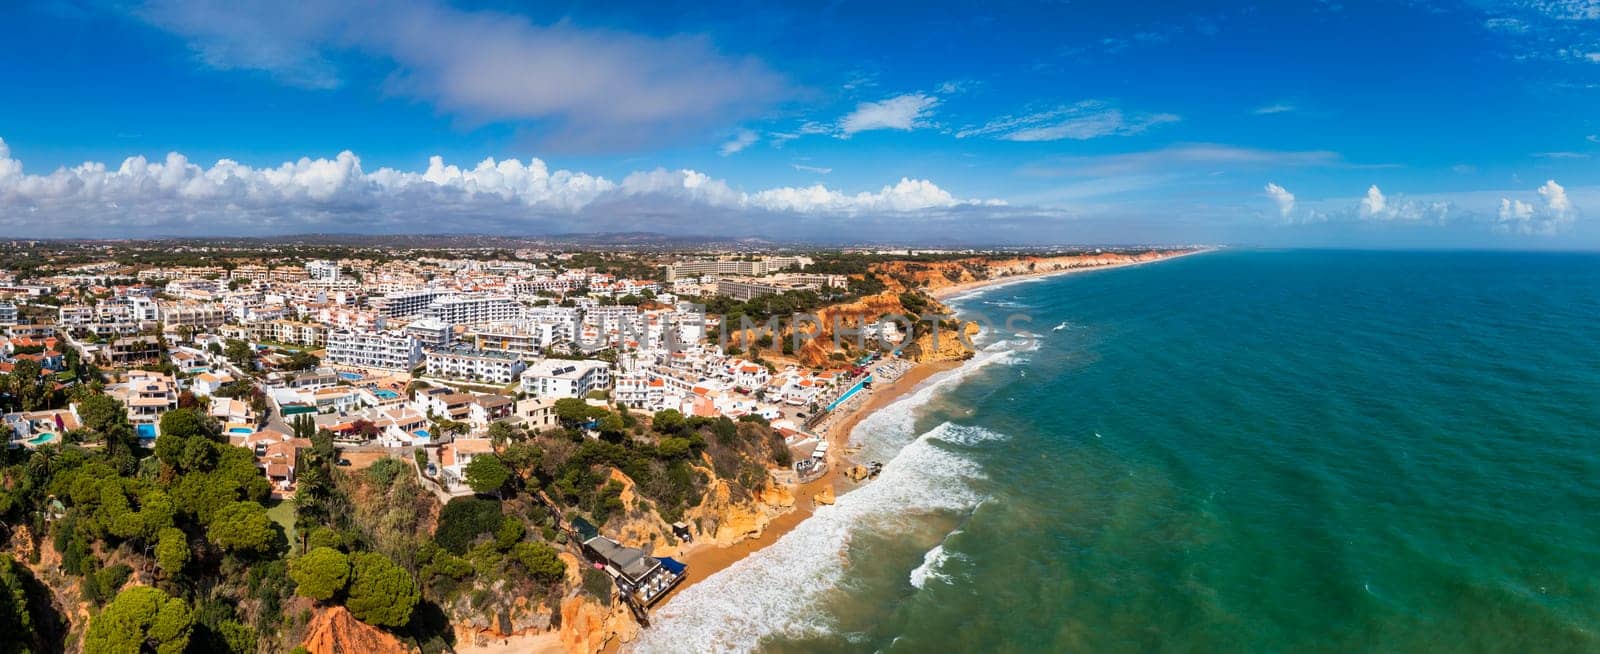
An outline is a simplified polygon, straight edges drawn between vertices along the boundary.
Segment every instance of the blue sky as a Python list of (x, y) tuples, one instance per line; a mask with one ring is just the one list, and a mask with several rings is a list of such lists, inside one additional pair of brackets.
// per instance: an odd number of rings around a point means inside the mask
[(456, 231), (516, 234), (628, 230), (806, 239), (969, 243), (1190, 242), (1313, 246), (1595, 248), (1600, 234), (1584, 211), (1600, 212), (1600, 0), (1447, 3), (1431, 2), (1189, 3), (1156, 7), (1127, 2), (981, 3), (678, 3), (355, 2), (332, 6), (170, 0), (149, 2), (21, 2), (0, 10), (0, 229), (28, 236), (87, 236)]

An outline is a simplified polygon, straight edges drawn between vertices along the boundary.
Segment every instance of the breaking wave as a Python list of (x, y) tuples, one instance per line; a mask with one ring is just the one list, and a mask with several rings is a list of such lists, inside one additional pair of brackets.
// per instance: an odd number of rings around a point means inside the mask
[(851, 434), (864, 446), (862, 457), (888, 461), (877, 480), (838, 497), (835, 505), (818, 507), (813, 515), (773, 544), (686, 589), (655, 613), (653, 624), (629, 649), (635, 652), (743, 652), (757, 649), (763, 639), (773, 636), (800, 638), (827, 635), (835, 631), (823, 608), (827, 597), (846, 580), (848, 547), (855, 534), (865, 529), (888, 534), (909, 529), (920, 519), (936, 512), (969, 513), (982, 500), (970, 483), (983, 475), (978, 465), (942, 443), (972, 443), (1003, 438), (1000, 434), (977, 427), (943, 423), (919, 435), (915, 430), (917, 411), (941, 391), (989, 364), (1006, 362), (1014, 353), (1002, 343), (994, 343), (962, 367), (932, 377), (912, 393), (862, 420)]

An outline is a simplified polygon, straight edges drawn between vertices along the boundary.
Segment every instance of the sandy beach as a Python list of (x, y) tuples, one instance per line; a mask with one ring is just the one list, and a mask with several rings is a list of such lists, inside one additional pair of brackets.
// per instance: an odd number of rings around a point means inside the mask
[(566, 651), (560, 640), (558, 633), (553, 630), (534, 634), (518, 635), (492, 639), (483, 645), (467, 644), (459, 644), (453, 649), (460, 654), (559, 654)]
[[(965, 363), (960, 361), (940, 361), (914, 365), (897, 379), (872, 389), (867, 399), (828, 423), (825, 436), (831, 445), (830, 466), (823, 476), (794, 488), (795, 506), (793, 510), (774, 519), (758, 536), (720, 547), (703, 544), (692, 545), (681, 553), (679, 558), (689, 566), (689, 577), (661, 602), (669, 604), (680, 591), (729, 567), (741, 559), (770, 545), (795, 528), (816, 510), (815, 496), (831, 487), (837, 497), (858, 486), (842, 473), (856, 462), (848, 460), (845, 455), (851, 432), (860, 421), (905, 395), (933, 375), (956, 368)], [(1152, 260), (1009, 276), (966, 283), (934, 290), (931, 294), (941, 300), (965, 292), (991, 286), (1057, 275), (1141, 265), (1209, 251), (1197, 250)]]
[(1130, 267), (1167, 261), (1187, 256), (1215, 251), (1215, 248), (1204, 248), (1143, 261), (1137, 261), (1115, 264), (1072, 268), (1014, 275), (962, 283), (931, 290), (927, 293), (935, 298), (942, 301), (953, 296), (987, 287), (1070, 274)]
[(903, 396), (934, 374), (957, 367), (963, 362), (943, 361), (915, 365), (898, 378), (871, 391), (866, 401), (843, 416), (828, 431), (826, 436), (835, 455), (830, 456), (830, 467), (820, 478), (795, 487), (795, 509), (776, 518), (756, 537), (748, 538), (728, 546), (716, 547), (703, 544), (691, 546), (682, 554), (682, 560), (689, 566), (690, 574), (662, 603), (668, 603), (682, 590), (732, 565), (741, 559), (768, 546), (792, 530), (812, 514), (816, 507), (813, 497), (829, 488), (833, 488), (836, 495), (845, 493), (857, 485), (842, 474), (852, 463), (843, 456), (851, 431), (861, 420)]

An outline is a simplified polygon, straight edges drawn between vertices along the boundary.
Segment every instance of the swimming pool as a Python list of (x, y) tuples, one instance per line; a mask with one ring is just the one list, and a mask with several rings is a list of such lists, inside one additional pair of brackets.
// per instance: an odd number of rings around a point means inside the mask
[(359, 373), (347, 372), (339, 372), (337, 376), (348, 381), (358, 381), (364, 378)]
[(393, 391), (384, 389), (374, 391), (374, 395), (379, 398), (387, 400), (391, 399), (395, 399), (399, 397), (399, 394)]
[(247, 435), (255, 433), (255, 430), (248, 427), (233, 427), (226, 430), (230, 433), (237, 434), (243, 434)]
[(55, 433), (50, 433), (49, 432), (39, 434), (24, 442), (30, 446), (37, 446), (49, 443), (59, 439), (59, 435)]
[(413, 435), (420, 439), (427, 439), (431, 438), (430, 433), (426, 430), (414, 430)]
[(825, 411), (832, 411), (840, 404), (844, 402), (861, 390), (865, 383), (873, 381), (870, 375), (855, 384), (845, 393), (837, 399), (828, 405)]
[(157, 437), (156, 426), (152, 424), (140, 424), (135, 426), (136, 432), (139, 438), (142, 439), (152, 440)]

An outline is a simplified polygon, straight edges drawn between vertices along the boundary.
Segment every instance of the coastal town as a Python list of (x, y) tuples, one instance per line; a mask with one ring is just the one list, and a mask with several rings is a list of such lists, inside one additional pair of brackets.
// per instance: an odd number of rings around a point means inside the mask
[(975, 325), (963, 322), (938, 298), (993, 281), (1150, 261), (1189, 251), (1148, 249), (1015, 252), (884, 249), (604, 248), (534, 242), (413, 246), (264, 242), (13, 241), (0, 244), (0, 432), (7, 440), (0, 494), (0, 538), (55, 607), (51, 638), (96, 640), (100, 606), (134, 581), (176, 595), (200, 577), (224, 582), (193, 602), (190, 630), (231, 651), (460, 651), (528, 638), (511, 650), (600, 651), (649, 626), (651, 608), (726, 562), (729, 545), (752, 547), (876, 474), (882, 463), (853, 459), (852, 428), (866, 412), (971, 355)]

